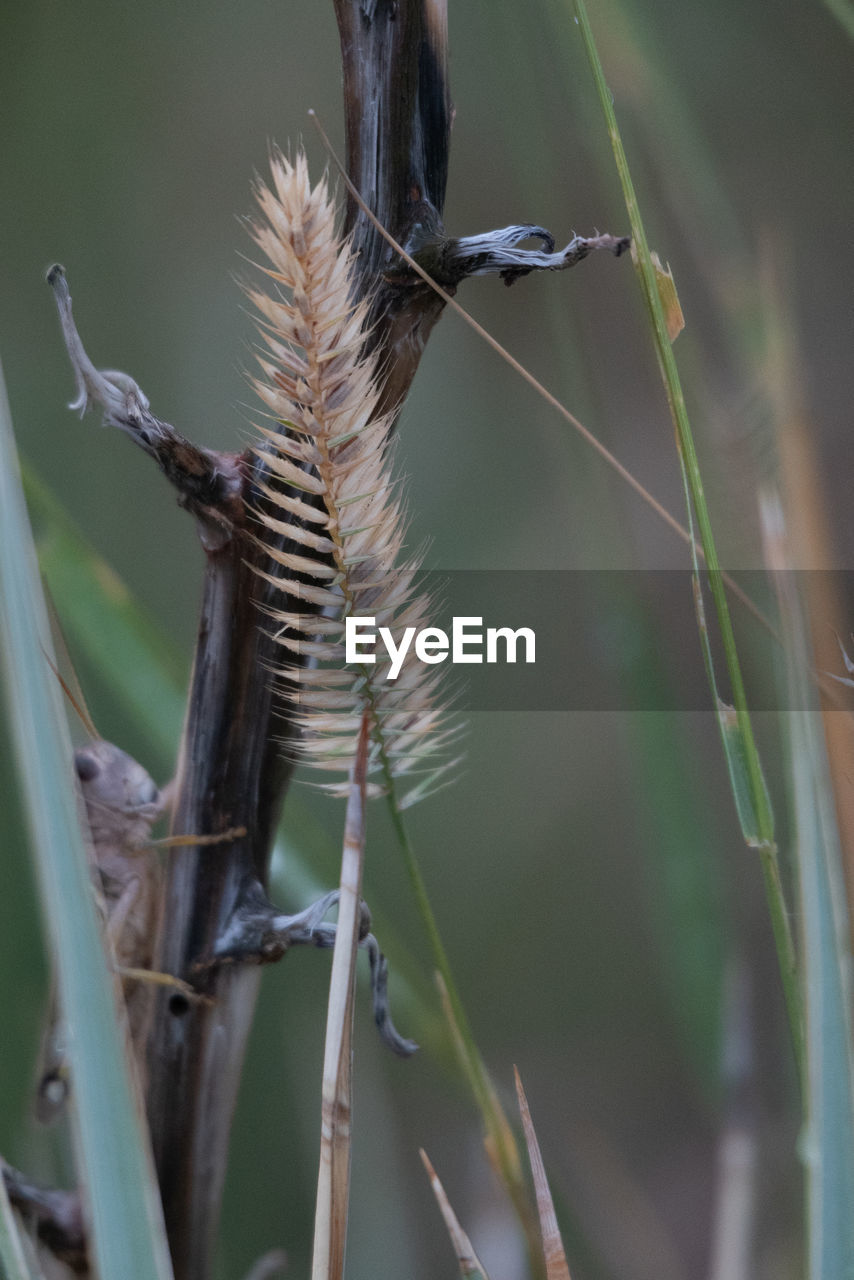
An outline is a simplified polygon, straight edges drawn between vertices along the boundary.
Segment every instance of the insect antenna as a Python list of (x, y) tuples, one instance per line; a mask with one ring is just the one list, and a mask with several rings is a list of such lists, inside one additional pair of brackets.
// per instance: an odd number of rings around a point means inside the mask
[(56, 607), (47, 584), (43, 578), (42, 582), (55, 652), (62, 666), (68, 674), (67, 678), (61, 672), (46, 649), (41, 647), (46, 660), (69, 702), (90, 738), (94, 740), (102, 740), (102, 735), (98, 732), (90, 713), (70, 655)]

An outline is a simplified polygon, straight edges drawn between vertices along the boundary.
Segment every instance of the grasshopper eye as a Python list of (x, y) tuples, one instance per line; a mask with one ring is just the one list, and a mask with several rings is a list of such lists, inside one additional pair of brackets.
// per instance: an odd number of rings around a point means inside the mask
[(74, 756), (74, 762), (77, 775), (81, 782), (86, 782), (90, 781), (97, 776), (100, 771), (100, 766), (96, 760), (84, 750), (76, 750)]

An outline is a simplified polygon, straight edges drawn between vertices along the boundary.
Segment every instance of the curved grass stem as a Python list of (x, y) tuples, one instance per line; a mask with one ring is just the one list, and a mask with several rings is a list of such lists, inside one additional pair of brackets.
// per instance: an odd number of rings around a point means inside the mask
[[(774, 820), (754, 737), (726, 594), (725, 580), (716, 549), (700, 469), (675, 358), (668, 333), (655, 270), (610, 95), (583, 0), (574, 0), (574, 8), (605, 119), (631, 227), (638, 276), (652, 327), (656, 353), (673, 422), (687, 490), (689, 514), (693, 506), (721, 636), (734, 707), (734, 733), (728, 735), (721, 716), (728, 711), (718, 699), (703, 625), (699, 630), (719, 714), (726, 755), (746, 842), (759, 850), (798, 1071), (803, 1072), (804, 1022), (794, 943), (781, 882), (774, 833)], [(742, 778), (750, 801), (751, 829), (745, 823), (745, 807), (739, 803), (738, 776)]]

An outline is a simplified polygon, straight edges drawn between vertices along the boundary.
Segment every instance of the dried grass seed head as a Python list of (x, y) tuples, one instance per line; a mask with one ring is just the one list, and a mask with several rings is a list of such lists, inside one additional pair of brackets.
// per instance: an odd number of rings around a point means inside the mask
[[(369, 790), (380, 793), (402, 773), (429, 771), (416, 790), (425, 794), (436, 768), (435, 753), (447, 743), (446, 717), (436, 701), (438, 673), (409, 654), (396, 681), (388, 681), (389, 660), (357, 668), (345, 667), (345, 619), (349, 615), (374, 617), (376, 627), (428, 626), (431, 600), (413, 593), (418, 557), (403, 557), (405, 529), (398, 483), (391, 475), (391, 416), (376, 413), (382, 391), (377, 358), (366, 345), (370, 299), (354, 300), (353, 252), (336, 231), (336, 211), (324, 178), (312, 189), (303, 152), (292, 162), (276, 151), (271, 158), (272, 186), (257, 182), (255, 194), (262, 218), (251, 225), (253, 239), (267, 261), (261, 268), (271, 285), (269, 292), (252, 286), (246, 291), (258, 314), (260, 375), (252, 383), (275, 425), (260, 426), (258, 490), (264, 500), (253, 509), (271, 564), (261, 575), (278, 589), (268, 611), (281, 652), (279, 674), (290, 713), (301, 731), (300, 756), (318, 769), (347, 775), (354, 755), (362, 716), (367, 708), (372, 722), (370, 773), (383, 775)], [(346, 792), (347, 782), (323, 784), (330, 790)], [(281, 543), (283, 534), (298, 548)]]

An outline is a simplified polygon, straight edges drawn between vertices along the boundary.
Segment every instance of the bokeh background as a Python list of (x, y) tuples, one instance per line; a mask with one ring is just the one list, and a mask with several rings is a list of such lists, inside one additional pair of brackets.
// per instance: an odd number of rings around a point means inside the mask
[[(574, 1276), (590, 1280), (681, 1280), (710, 1274), (720, 1137), (734, 1097), (726, 1084), (724, 1042), (742, 1050), (739, 1111), (753, 1138), (758, 1170), (752, 1276), (796, 1277), (800, 1270), (797, 1103), (759, 867), (740, 839), (713, 716), (704, 713), (488, 713), (471, 715), (465, 764), (455, 785), (413, 812), (410, 826), (450, 955), (483, 1052), (510, 1107), (513, 1062), (520, 1066), (564, 1221)], [(132, 373), (157, 412), (202, 444), (238, 449), (251, 433), (251, 327), (238, 286), (253, 172), (264, 170), (269, 144), (305, 141), (315, 174), (327, 163), (305, 112), (314, 107), (338, 146), (342, 138), (338, 41), (331, 4), (260, 0), (200, 6), (85, 0), (73, 5), (5, 0), (0, 45), (3, 198), (0, 210), (0, 349), (21, 453), (165, 635), (185, 676), (191, 653), (203, 557), (190, 524), (151, 465), (123, 439), (67, 412), (73, 386), (44, 272), (55, 259), (66, 265), (80, 330), (96, 364)], [(833, 15), (817, 1), (591, 0), (591, 14), (653, 244), (674, 270), (688, 328), (677, 343), (723, 562), (733, 569), (759, 566), (755, 493), (775, 469), (765, 366), (770, 280), (795, 337), (795, 369), (839, 567), (854, 563), (849, 460), (854, 380), (851, 259), (852, 43)], [(635, 689), (664, 689), (680, 659), (642, 570), (685, 567), (686, 548), (540, 399), (453, 315), (445, 315), (430, 342), (400, 426), (398, 464), (408, 476), (413, 544), (429, 538), (428, 565), (441, 569), (638, 569), (634, 587), (612, 592), (603, 573), (585, 625), (606, 677)], [(377, 1043), (361, 997), (349, 1276), (451, 1276), (455, 1265), (416, 1152), (425, 1145), (494, 1280), (524, 1275), (511, 1215), (480, 1148), (479, 1123), (438, 1021), (429, 957), (384, 812), (372, 813), (365, 894), (387, 927), (397, 1022), (425, 1046), (411, 1063), (395, 1061)], [(543, 223), (564, 243), (573, 231), (628, 229), (603, 125), (569, 5), (472, 1), (450, 7), (453, 140), (445, 225), (459, 235), (521, 221)], [(630, 262), (594, 257), (566, 275), (468, 282), (459, 300), (556, 393), (681, 520), (684, 507), (673, 435)], [(266, 1248), (286, 1246), (293, 1275), (305, 1274), (310, 1243), (328, 957), (312, 951), (267, 972), (236, 1122), (222, 1233), (220, 1276), (239, 1277)], [(0, 1152), (50, 1181), (68, 1167), (63, 1136), (37, 1132), (27, 1110), (48, 979), (24, 834), (16, 823), (15, 777), (4, 738), (0, 768), (4, 823), (0, 904)], [(333, 883), (343, 810), (301, 784), (285, 813), (275, 892), (286, 907), (302, 905), (306, 865), (319, 883)], [(84, 651), (75, 654), (98, 726), (165, 781), (173, 763), (114, 703)], [(784, 845), (787, 819), (777, 719), (768, 714), (757, 725)], [(768, 643), (737, 614), (740, 638), (763, 659)]]

